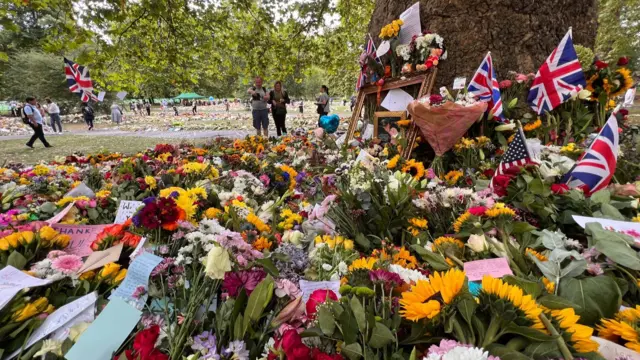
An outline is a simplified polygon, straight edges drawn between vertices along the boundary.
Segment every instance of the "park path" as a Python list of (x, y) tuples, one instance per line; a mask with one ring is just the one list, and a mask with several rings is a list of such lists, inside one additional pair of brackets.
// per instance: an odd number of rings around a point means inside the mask
[[(240, 130), (202, 130), (180, 131), (142, 131), (134, 132), (111, 129), (97, 129), (92, 131), (79, 131), (67, 132), (63, 135), (98, 136), (126, 136), (131, 137), (154, 138), (179, 139), (213, 138), (217, 137), (238, 138), (243, 138), (250, 134), (250, 131)], [(31, 134), (17, 135), (0, 136), (0, 141), (4, 140), (27, 139), (31, 137)], [(47, 136), (55, 136), (48, 133)]]

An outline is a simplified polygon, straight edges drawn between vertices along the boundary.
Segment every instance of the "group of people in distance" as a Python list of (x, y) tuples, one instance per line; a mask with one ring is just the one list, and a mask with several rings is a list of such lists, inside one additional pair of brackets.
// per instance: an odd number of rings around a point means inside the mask
[[(253, 126), (258, 136), (268, 137), (269, 133), (268, 129), (269, 125), (269, 106), (272, 114), (278, 137), (287, 134), (286, 124), (287, 106), (291, 101), (285, 89), (283, 89), (281, 81), (276, 81), (272, 90), (268, 91), (263, 85), (263, 79), (259, 76), (255, 78), (254, 85), (249, 88), (247, 92), (251, 97), (251, 103)], [(323, 84), (316, 102), (319, 118), (330, 113), (330, 109), (329, 88)], [(302, 103), (300, 106), (302, 112)]]

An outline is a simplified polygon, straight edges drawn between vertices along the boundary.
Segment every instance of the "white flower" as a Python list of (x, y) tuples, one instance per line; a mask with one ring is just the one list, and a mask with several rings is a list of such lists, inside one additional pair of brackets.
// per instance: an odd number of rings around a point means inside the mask
[(423, 360), (487, 360), (489, 356), (488, 352), (480, 348), (459, 346), (450, 350), (446, 353), (441, 355), (432, 353), (428, 357), (424, 357)]
[(213, 279), (223, 279), (226, 272), (231, 271), (231, 265), (230, 258), (229, 254), (226, 249), (216, 246), (209, 251), (206, 260), (205, 269), (206, 275)]
[(334, 267), (330, 264), (324, 263), (323, 265), (322, 263), (322, 268), (326, 271), (331, 271), (333, 268)]
[(407, 283), (414, 283), (420, 280), (424, 280), (428, 281), (428, 277), (424, 275), (418, 271), (410, 269), (407, 269), (399, 265), (393, 264), (388, 267), (389, 271), (397, 274)]
[(42, 344), (42, 346), (39, 351), (34, 354), (34, 357), (40, 357), (44, 358), (46, 354), (50, 353), (54, 354), (58, 356), (62, 356), (62, 342), (57, 340), (44, 340)]
[(288, 230), (283, 234), (282, 239), (283, 242), (288, 242), (295, 245), (300, 245), (301, 242), (304, 237), (303, 233), (297, 230)]
[(488, 250), (488, 244), (486, 240), (484, 235), (478, 235), (472, 234), (467, 241), (467, 246), (473, 250), (474, 252), (479, 253)]
[(348, 265), (343, 261), (341, 261), (338, 265), (338, 272), (342, 275), (347, 274), (348, 272)]
[(510, 131), (515, 129), (516, 125), (515, 123), (511, 123), (509, 124), (505, 124), (497, 126), (493, 129), (496, 131)]
[(588, 99), (591, 95), (591, 91), (584, 89), (579, 92), (578, 93), (578, 98), (582, 100)]

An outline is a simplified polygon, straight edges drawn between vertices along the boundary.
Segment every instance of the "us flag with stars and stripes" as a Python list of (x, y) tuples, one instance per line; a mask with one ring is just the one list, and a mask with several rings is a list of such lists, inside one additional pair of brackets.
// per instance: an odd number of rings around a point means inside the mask
[(510, 143), (507, 151), (496, 170), (489, 186), (493, 189), (495, 176), (502, 175), (509, 169), (513, 167), (519, 167), (530, 164), (539, 164), (532, 159), (530, 150), (529, 149), (522, 128), (519, 126), (514, 138), (512, 142)]
[(583, 189), (586, 194), (591, 194), (605, 188), (610, 182), (616, 170), (619, 144), (619, 133), (617, 120), (614, 112), (586, 152), (582, 156), (568, 175), (569, 177), (568, 185), (573, 188), (578, 187)]
[(473, 77), (468, 87), (468, 92), (479, 98), (479, 101), (488, 102), (488, 106), (487, 110), (489, 114), (500, 121), (504, 121), (503, 109), (499, 87), (496, 77), (492, 59), (490, 51), (488, 52)]
[(65, 72), (67, 83), (71, 92), (80, 94), (82, 103), (91, 100), (98, 101), (97, 96), (93, 94), (93, 87), (88, 68), (80, 65), (64, 57)]
[(540, 114), (544, 113), (545, 111), (549, 112), (570, 98), (572, 92), (578, 92), (586, 86), (585, 77), (572, 41), (572, 33), (570, 28), (569, 30), (556, 48), (542, 65), (538, 71), (534, 79), (527, 99), (533, 110)]

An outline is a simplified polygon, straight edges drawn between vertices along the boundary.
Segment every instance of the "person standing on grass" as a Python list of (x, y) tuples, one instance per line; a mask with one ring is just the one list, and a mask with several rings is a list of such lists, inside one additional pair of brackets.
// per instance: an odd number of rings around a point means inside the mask
[(60, 111), (58, 105), (49, 98), (48, 97), (45, 99), (47, 103), (46, 107), (46, 111), (50, 117), (50, 125), (53, 129), (53, 132), (56, 133), (56, 124), (59, 129), (59, 133), (62, 134), (63, 130), (61, 124)]
[(286, 135), (287, 131), (285, 125), (286, 116), (287, 112), (287, 106), (290, 102), (290, 99), (286, 91), (282, 89), (282, 85), (281, 81), (277, 81), (274, 85), (274, 89), (269, 93), (269, 97), (271, 100), (272, 108), (272, 112), (277, 133), (278, 138), (283, 134)]
[(36, 99), (33, 97), (28, 97), (22, 111), (29, 121), (29, 125), (31, 126), (34, 131), (34, 133), (31, 138), (26, 144), (26, 146), (33, 149), (33, 145), (37, 139), (41, 139), (40, 140), (46, 148), (52, 147), (45, 138), (43, 128), (43, 118), (41, 112), (37, 108)]
[(81, 107), (83, 118), (88, 127), (89, 132), (94, 127), (93, 123), (95, 115), (94, 116), (94, 111), (90, 105), (86, 102), (83, 102)]
[(317, 107), (317, 112), (319, 115), (319, 119), (318, 124), (319, 122), (321, 117), (329, 114), (330, 110), (330, 103), (329, 90), (327, 86), (322, 84), (321, 88), (321, 92), (316, 103)]
[(267, 104), (270, 100), (269, 95), (263, 85), (263, 79), (259, 76), (255, 78), (255, 85), (249, 88), (247, 92), (252, 98), (251, 106), (252, 108), (253, 126), (256, 130), (256, 134), (260, 137), (262, 128), (265, 137), (268, 137), (268, 129), (269, 121)]
[(147, 111), (147, 116), (150, 116), (151, 112), (151, 105), (149, 101), (147, 101), (145, 105), (146, 113)]
[(117, 103), (114, 102), (111, 107), (111, 114), (112, 122), (116, 123), (119, 127), (121, 120), (122, 122), (122, 111), (120, 107)]

